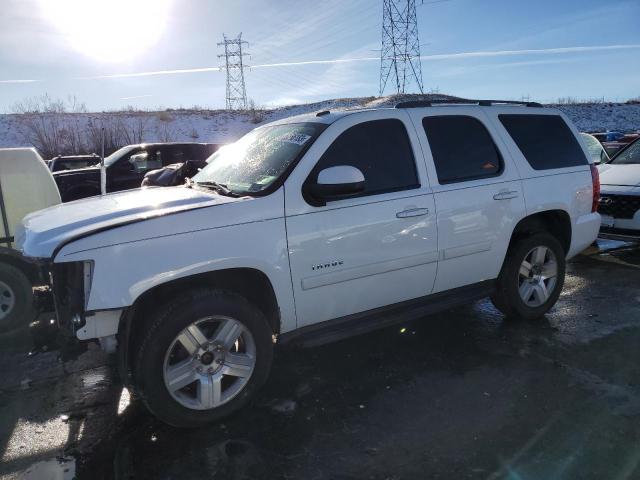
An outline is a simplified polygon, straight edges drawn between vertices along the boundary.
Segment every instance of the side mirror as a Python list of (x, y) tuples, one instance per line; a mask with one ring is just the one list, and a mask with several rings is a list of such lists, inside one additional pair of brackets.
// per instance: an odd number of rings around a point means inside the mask
[(310, 194), (324, 205), (326, 201), (338, 199), (342, 197), (353, 195), (360, 193), (364, 190), (365, 180), (363, 173), (358, 168), (351, 166), (333, 166), (325, 169), (319, 172), (316, 183), (310, 185), (309, 190)]

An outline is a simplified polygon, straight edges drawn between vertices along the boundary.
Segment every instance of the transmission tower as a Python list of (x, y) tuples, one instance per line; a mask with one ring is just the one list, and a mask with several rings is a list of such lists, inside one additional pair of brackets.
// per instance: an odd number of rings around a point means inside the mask
[(394, 83), (395, 93), (405, 93), (413, 82), (422, 94), (423, 89), (418, 30), (415, 0), (383, 0), (382, 46), (381, 50), (380, 95), (382, 96), (389, 80)]
[(242, 33), (240, 33), (237, 38), (230, 39), (223, 35), (224, 41), (217, 44), (219, 46), (224, 46), (224, 54), (217, 55), (220, 58), (225, 57), (225, 62), (222, 67), (226, 72), (226, 109), (230, 110), (239, 109), (246, 109), (247, 103), (244, 73), (244, 68), (243, 57), (249, 55), (243, 51), (243, 46), (249, 43), (241, 39)]

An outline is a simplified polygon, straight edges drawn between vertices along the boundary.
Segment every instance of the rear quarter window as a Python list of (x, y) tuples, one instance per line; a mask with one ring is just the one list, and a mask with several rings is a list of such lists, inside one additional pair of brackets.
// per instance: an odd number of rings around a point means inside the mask
[(531, 167), (536, 170), (544, 170), (587, 165), (588, 161), (578, 141), (564, 120), (558, 115), (501, 114), (499, 119)]

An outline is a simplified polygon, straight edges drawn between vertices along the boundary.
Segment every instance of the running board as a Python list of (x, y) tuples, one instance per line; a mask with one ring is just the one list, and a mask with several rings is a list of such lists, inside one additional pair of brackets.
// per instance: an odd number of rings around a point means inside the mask
[(496, 286), (495, 279), (478, 283), (423, 297), (346, 316), (301, 328), (278, 336), (278, 344), (293, 345), (305, 347), (312, 347), (322, 345), (397, 324), (412, 321), (428, 315), (434, 314), (490, 296), (495, 290)]

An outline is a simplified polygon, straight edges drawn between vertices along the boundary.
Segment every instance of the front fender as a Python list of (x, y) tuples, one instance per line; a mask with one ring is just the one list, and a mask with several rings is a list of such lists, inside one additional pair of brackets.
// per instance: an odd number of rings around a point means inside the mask
[(93, 260), (94, 266), (91, 287), (86, 310), (119, 309), (129, 307), (145, 292), (165, 283), (199, 274), (232, 268), (251, 268), (263, 272), (272, 284), (280, 311), (283, 331), (294, 328), (296, 323), (288, 260), (284, 219), (277, 218), (230, 226), (196, 231), (103, 247), (64, 256), (64, 261)]

